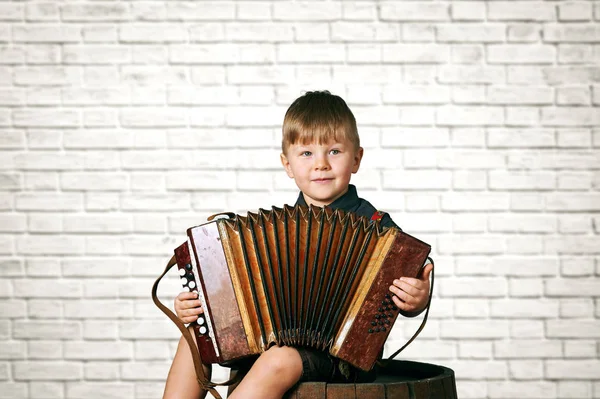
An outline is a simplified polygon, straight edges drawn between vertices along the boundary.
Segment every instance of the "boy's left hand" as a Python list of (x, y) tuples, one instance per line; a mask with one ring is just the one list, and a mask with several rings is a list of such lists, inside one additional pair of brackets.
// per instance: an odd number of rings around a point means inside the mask
[(430, 288), (430, 284), (429, 277), (434, 265), (428, 264), (424, 269), (420, 279), (406, 277), (402, 277), (393, 281), (393, 285), (389, 289), (394, 295), (392, 298), (397, 307), (404, 312), (411, 313), (419, 313), (425, 308), (429, 300)]

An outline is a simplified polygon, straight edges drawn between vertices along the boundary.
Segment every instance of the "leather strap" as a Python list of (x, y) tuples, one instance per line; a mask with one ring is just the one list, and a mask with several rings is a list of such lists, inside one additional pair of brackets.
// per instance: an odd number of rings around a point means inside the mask
[(424, 317), (419, 327), (412, 337), (399, 349), (395, 352), (387, 359), (379, 361), (378, 364), (384, 368), (388, 363), (391, 360), (406, 348), (409, 344), (413, 342), (416, 337), (418, 336), (425, 326), (430, 308), (433, 293), (434, 281), (434, 270), (435, 268), (433, 259), (430, 257), (426, 258), (430, 261), (433, 267), (431, 273), (431, 281), (429, 297)]
[(216, 384), (212, 382), (207, 378), (202, 365), (201, 359), (194, 340), (188, 329), (170, 309), (163, 305), (157, 297), (157, 291), (159, 283), (166, 274), (176, 263), (175, 256), (172, 256), (162, 274), (155, 282), (152, 289), (152, 298), (155, 305), (173, 321), (181, 332), (187, 342), (190, 349), (194, 365), (197, 380), (200, 386), (203, 390), (208, 391), (217, 399), (223, 399), (217, 391), (216, 392), (215, 386), (220, 385), (227, 385), (233, 381), (231, 380), (221, 384)]

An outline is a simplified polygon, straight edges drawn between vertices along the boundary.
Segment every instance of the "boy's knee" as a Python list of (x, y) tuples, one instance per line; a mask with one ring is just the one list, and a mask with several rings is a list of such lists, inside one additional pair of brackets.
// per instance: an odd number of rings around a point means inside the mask
[(272, 373), (275, 375), (287, 374), (294, 375), (298, 374), (298, 378), (302, 371), (302, 360), (299, 353), (296, 349), (289, 347), (276, 347), (276, 346), (269, 349), (261, 355), (262, 364), (264, 372)]

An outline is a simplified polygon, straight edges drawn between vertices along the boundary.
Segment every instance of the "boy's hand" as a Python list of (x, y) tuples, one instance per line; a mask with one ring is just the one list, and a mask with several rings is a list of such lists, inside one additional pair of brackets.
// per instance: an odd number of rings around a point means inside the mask
[(413, 313), (418, 314), (425, 308), (428, 302), (430, 291), (430, 284), (429, 277), (434, 265), (428, 264), (423, 271), (422, 277), (420, 279), (414, 278), (402, 277), (393, 281), (393, 285), (388, 289), (395, 295), (392, 297), (396, 306), (405, 313)]
[(180, 320), (184, 323), (190, 323), (198, 319), (198, 315), (204, 313), (201, 303), (196, 292), (181, 292), (175, 299), (174, 303), (174, 307), (177, 315)]

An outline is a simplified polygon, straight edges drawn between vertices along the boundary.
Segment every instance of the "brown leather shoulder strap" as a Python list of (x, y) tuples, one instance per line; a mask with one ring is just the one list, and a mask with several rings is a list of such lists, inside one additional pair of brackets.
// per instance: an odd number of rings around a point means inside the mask
[(217, 399), (223, 399), (214, 387), (218, 385), (208, 380), (204, 372), (200, 356), (193, 338), (186, 327), (172, 311), (161, 303), (157, 296), (157, 291), (159, 283), (166, 274), (176, 263), (175, 255), (169, 261), (163, 273), (155, 282), (152, 289), (152, 299), (156, 306), (172, 320), (181, 332), (183, 336), (186, 340), (190, 349), (198, 382), (201, 388), (208, 391)]
[(431, 281), (429, 297), (424, 317), (419, 327), (412, 337), (399, 349), (395, 352), (387, 359), (381, 360), (378, 364), (385, 367), (390, 360), (391, 360), (406, 348), (409, 344), (413, 342), (414, 340), (420, 333), (423, 329), (425, 325), (427, 320), (432, 298), (434, 285), (434, 268), (435, 270), (434, 262), (432, 258), (428, 257), (427, 259), (430, 261), (433, 267), (431, 273)]

